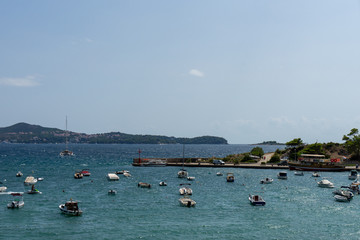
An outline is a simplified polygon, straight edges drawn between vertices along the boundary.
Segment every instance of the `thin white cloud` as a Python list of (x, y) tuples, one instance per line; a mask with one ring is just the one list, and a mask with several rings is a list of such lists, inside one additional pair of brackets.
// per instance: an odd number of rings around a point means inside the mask
[(0, 85), (10, 86), (17, 87), (32, 87), (40, 85), (40, 84), (36, 79), (34, 76), (25, 76), (27, 77), (19, 78), (0, 78)]
[(195, 69), (191, 69), (189, 72), (189, 74), (197, 77), (204, 77), (204, 73), (199, 70)]

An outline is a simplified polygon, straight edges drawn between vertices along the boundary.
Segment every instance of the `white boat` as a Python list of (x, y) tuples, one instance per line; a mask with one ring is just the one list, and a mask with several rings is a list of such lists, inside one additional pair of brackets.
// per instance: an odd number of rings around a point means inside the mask
[(39, 181), (43, 181), (45, 179), (41, 177), (40, 177), (36, 179)]
[(159, 184), (159, 186), (167, 186), (167, 183), (163, 181), (162, 180)]
[(21, 193), (13, 192), (15, 193), (11, 193), (11, 194), (14, 198), (11, 202), (7, 204), (7, 208), (20, 208), (24, 206), (24, 204), (23, 197)]
[(304, 176), (304, 174), (305, 173), (301, 172), (296, 171), (295, 173), (294, 171), (294, 175), (299, 176)]
[(286, 172), (282, 171), (284, 172), (280, 172), (277, 174), (277, 178), (280, 179), (286, 180), (288, 177), (287, 176), (287, 172)]
[(16, 177), (20, 177), (24, 175), (23, 174), (21, 171), (18, 171), (16, 175)]
[(37, 183), (37, 179), (32, 176), (28, 176), (28, 178), (27, 176), (24, 182), (25, 185), (33, 185)]
[(184, 183), (179, 185), (182, 186), (179, 190), (180, 195), (192, 195), (192, 193), (193, 193), (191, 188), (188, 186), (192, 184), (187, 183)]
[(352, 199), (350, 199), (344, 196), (338, 195), (334, 195), (334, 199), (337, 201), (342, 202), (348, 202)]
[(108, 173), (107, 175), (107, 179), (110, 181), (115, 181), (119, 180), (119, 176), (118, 176), (114, 173)]
[(179, 199), (179, 202), (181, 206), (190, 207), (195, 207), (196, 203), (195, 201), (191, 199), (187, 196), (184, 197)]
[(0, 192), (6, 192), (7, 188), (8, 187), (2, 186), (0, 188)]
[(351, 191), (347, 190), (340, 189), (333, 191), (334, 196), (335, 195), (339, 195), (345, 197), (349, 199), (352, 199), (354, 195)]
[(117, 191), (112, 189), (111, 188), (108, 192), (108, 195), (116, 195), (117, 193)]
[(143, 182), (139, 182), (138, 185), (138, 187), (145, 188), (151, 188), (151, 184)]
[(267, 178), (263, 179), (259, 182), (262, 184), (269, 184), (273, 182), (273, 179), (271, 178)]
[(68, 137), (67, 122), (67, 115), (66, 117), (66, 125), (65, 136), (66, 140), (65, 142), (66, 146), (65, 150), (61, 151), (59, 155), (62, 157), (67, 156), (73, 156), (75, 155), (72, 151), (68, 150)]
[(188, 176), (188, 172), (184, 169), (180, 169), (182, 170), (178, 171), (178, 178), (187, 178)]
[(216, 175), (219, 176), (223, 176), (223, 173), (219, 172), (217, 172)]
[(263, 206), (267, 203), (265, 201), (261, 196), (257, 195), (253, 195), (249, 194), (249, 200), (252, 205), (257, 206)]
[(188, 175), (187, 180), (191, 181), (195, 180), (195, 177), (191, 176), (189, 176)]
[(333, 182), (332, 184), (329, 180), (325, 179), (322, 179), (322, 180), (318, 182), (318, 186), (324, 188), (332, 188), (334, 187)]
[(351, 180), (356, 180), (358, 178), (358, 174), (357, 170), (351, 170), (348, 176), (348, 179)]
[(234, 182), (234, 174), (232, 173), (227, 173), (227, 178), (226, 176), (227, 182)]
[(70, 199), (70, 201), (68, 201), (64, 204), (60, 204), (59, 207), (60, 211), (65, 214), (75, 216), (80, 216), (82, 214), (82, 210), (79, 209), (78, 205), (78, 201), (73, 201), (75, 200)]
[(312, 175), (312, 177), (320, 177), (320, 174), (318, 172), (314, 172)]
[(131, 174), (129, 172), (125, 172), (124, 171), (123, 176), (127, 177), (131, 177)]

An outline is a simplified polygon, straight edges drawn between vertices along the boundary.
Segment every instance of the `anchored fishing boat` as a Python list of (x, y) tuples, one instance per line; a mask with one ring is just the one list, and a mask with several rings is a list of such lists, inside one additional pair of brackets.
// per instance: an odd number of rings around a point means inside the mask
[(73, 201), (75, 200), (70, 199), (70, 201), (68, 201), (64, 204), (60, 204), (59, 207), (60, 211), (65, 214), (74, 216), (78, 216), (82, 215), (83, 211), (79, 209), (78, 205), (78, 201)]

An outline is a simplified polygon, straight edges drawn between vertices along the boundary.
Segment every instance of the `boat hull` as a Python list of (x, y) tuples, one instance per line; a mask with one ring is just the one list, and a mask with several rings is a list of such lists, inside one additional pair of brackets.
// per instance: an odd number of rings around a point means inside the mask
[(321, 171), (336, 172), (347, 171), (345, 167), (344, 166), (330, 165), (320, 165), (322, 164), (316, 165), (309, 165), (293, 164), (289, 163), (288, 166), (289, 166), (289, 170), (304, 171), (310, 171), (317, 172)]
[(77, 211), (71, 210), (67, 210), (64, 204), (60, 204), (62, 205), (59, 205), (59, 208), (62, 213), (68, 215), (74, 216), (78, 216), (82, 215), (82, 211), (80, 210), (75, 210)]

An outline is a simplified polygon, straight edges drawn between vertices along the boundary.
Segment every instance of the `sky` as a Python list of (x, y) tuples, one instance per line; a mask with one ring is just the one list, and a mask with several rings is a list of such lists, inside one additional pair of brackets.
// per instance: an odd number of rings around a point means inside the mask
[(21, 122), (64, 129), (67, 115), (69, 131), (85, 133), (121, 132), (131, 134), (145, 134), (181, 137), (194, 137), (207, 135), (223, 137), (231, 144), (256, 143), (266, 141), (286, 142), (300, 137), (305, 143), (324, 142), (342, 142), (342, 136), (350, 132), (351, 128), (360, 128), (360, 0), (303, 0), (299, 1), (279, 0), (228, 0), (224, 1), (200, 0), (169, 1), (165, 0), (107, 1), (80, 0), (44, 1), (15, 0), (11, 1), (0, 1), (0, 127), (6, 127)]

